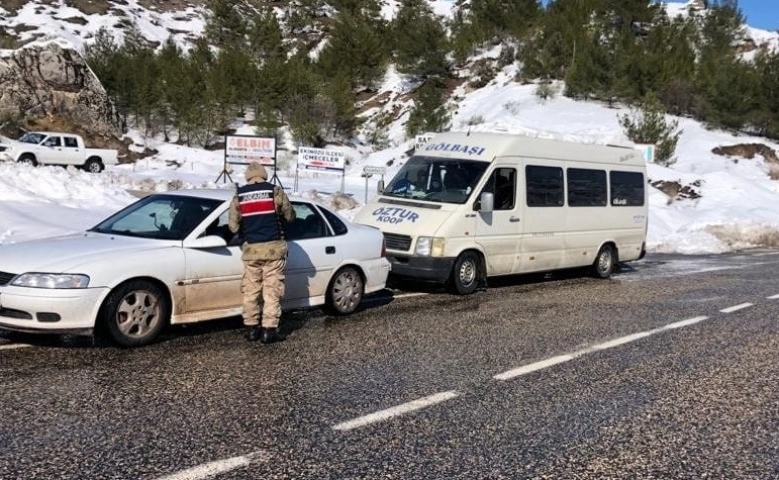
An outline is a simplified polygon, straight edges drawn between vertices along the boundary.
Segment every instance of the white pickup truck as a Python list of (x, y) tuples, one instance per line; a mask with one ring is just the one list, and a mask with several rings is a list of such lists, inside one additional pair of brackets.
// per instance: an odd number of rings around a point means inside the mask
[(101, 172), (108, 165), (118, 164), (118, 151), (111, 149), (100, 149), (86, 148), (82, 137), (74, 134), (51, 132), (28, 132), (19, 139), (8, 143), (7, 147), (0, 155), (8, 159), (18, 162), (25, 162), (34, 165), (44, 164), (59, 165), (73, 165), (94, 173)]

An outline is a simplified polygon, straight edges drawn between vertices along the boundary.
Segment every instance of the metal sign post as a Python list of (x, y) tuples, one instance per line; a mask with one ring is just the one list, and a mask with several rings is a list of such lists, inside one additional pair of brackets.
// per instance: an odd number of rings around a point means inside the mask
[(376, 174), (381, 175), (383, 183), (383, 178), (386, 173), (386, 167), (372, 166), (364, 166), (362, 175), (365, 179), (365, 203), (368, 204), (368, 180), (372, 175)]

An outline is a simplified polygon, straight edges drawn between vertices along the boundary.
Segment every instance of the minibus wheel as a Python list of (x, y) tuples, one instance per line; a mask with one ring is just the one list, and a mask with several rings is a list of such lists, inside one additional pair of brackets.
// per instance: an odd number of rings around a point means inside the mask
[(616, 252), (613, 246), (608, 244), (602, 246), (592, 266), (592, 274), (598, 278), (609, 278), (614, 271), (617, 263), (617, 257)]
[(464, 295), (473, 293), (478, 288), (480, 277), (480, 264), (481, 260), (479, 255), (472, 251), (465, 251), (457, 258), (452, 271), (450, 283), (455, 293)]

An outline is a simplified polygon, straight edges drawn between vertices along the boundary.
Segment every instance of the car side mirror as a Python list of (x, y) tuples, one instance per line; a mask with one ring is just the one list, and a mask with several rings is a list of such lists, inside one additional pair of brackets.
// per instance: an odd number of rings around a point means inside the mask
[(478, 209), (480, 213), (491, 213), (494, 209), (494, 194), (489, 192), (483, 192), (480, 197), (479, 202), (479, 209)]
[(379, 195), (383, 193), (385, 187), (384, 180), (379, 180), (377, 183), (377, 192)]
[(200, 249), (204, 249), (226, 247), (227, 243), (223, 237), (216, 235), (206, 235), (208, 236), (201, 237), (194, 239), (190, 240), (186, 240), (183, 244), (184, 248)]

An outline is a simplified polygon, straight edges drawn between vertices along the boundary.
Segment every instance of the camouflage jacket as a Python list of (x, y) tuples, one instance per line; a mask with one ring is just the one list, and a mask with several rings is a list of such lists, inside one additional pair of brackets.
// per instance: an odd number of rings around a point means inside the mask
[[(274, 202), (282, 233), (282, 239), (267, 242), (257, 243), (252, 243), (244, 242), (242, 245), (242, 260), (277, 260), (285, 257), (287, 253), (287, 246), (286, 242), (283, 238), (283, 227), (284, 223), (289, 223), (295, 220), (295, 212), (285, 192), (280, 187), (274, 187)], [(237, 195), (232, 199), (229, 211), (229, 229), (234, 233), (239, 233), (241, 229), (242, 216), (240, 211), (238, 199)], [(260, 183), (260, 181), (253, 181), (249, 183)]]

